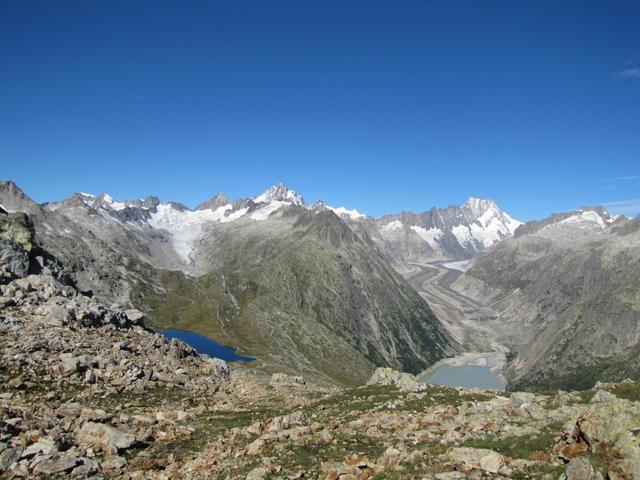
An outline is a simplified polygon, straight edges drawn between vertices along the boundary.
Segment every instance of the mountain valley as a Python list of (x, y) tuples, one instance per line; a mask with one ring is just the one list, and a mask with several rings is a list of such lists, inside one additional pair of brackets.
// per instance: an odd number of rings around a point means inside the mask
[[(512, 219), (491, 201), (471, 199), (462, 206), (373, 218), (348, 209), (307, 202), (280, 183), (251, 199), (231, 200), (220, 194), (192, 210), (177, 203), (157, 200), (118, 201), (107, 195), (75, 194), (60, 202), (36, 204), (12, 182), (0, 183), (0, 285), (0, 473), (3, 477), (186, 478), (304, 479), (426, 478), (442, 480), (465, 478), (636, 478), (640, 474), (639, 299), (640, 243), (638, 218), (612, 217), (601, 208), (587, 208), (524, 224)], [(429, 385), (430, 375), (441, 365), (490, 368), (506, 385), (506, 390)], [(228, 363), (203, 355), (179, 340), (165, 338), (160, 332), (169, 328), (201, 333), (256, 360)]]

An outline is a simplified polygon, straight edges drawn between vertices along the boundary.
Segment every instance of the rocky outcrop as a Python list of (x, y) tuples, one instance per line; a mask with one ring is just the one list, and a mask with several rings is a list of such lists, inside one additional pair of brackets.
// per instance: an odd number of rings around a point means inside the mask
[[(128, 463), (120, 454), (135, 446), (180, 433), (162, 421), (137, 419), (86, 405), (91, 399), (135, 395), (152, 395), (156, 390), (179, 389), (194, 395), (210, 396), (229, 383), (230, 373), (225, 361), (199, 356), (194, 349), (176, 340), (170, 341), (146, 328), (143, 315), (139, 310), (108, 307), (55, 277), (43, 258), (40, 274), (27, 274), (25, 270), (12, 269), (12, 276), (22, 276), (0, 286), (0, 453), (0, 471), (16, 477), (65, 475), (88, 476), (98, 472), (119, 471)], [(26, 242), (14, 242), (23, 253), (27, 246)]]
[[(596, 455), (604, 455), (615, 458), (610, 464), (607, 473), (609, 479), (621, 479), (640, 478), (640, 440), (637, 435), (640, 430), (640, 402), (631, 402), (617, 397), (609, 393), (605, 396), (601, 396), (579, 415), (564, 426), (564, 441), (566, 445), (583, 444), (585, 452), (589, 451)], [(572, 470), (590, 471), (585, 465), (576, 465)], [(569, 468), (566, 474), (569, 478)]]
[(0, 284), (27, 275), (31, 266), (32, 258), (33, 227), (25, 213), (0, 213)]
[(298, 386), (296, 387), (304, 386), (306, 383), (303, 377), (299, 376), (295, 376), (289, 375), (282, 373), (273, 373), (270, 380), (270, 385), (274, 387), (285, 387)]
[(423, 382), (419, 381), (414, 375), (403, 372), (399, 372), (390, 368), (381, 367), (377, 369), (367, 383), (367, 385), (392, 385), (405, 392), (417, 392), (427, 390), (427, 385)]

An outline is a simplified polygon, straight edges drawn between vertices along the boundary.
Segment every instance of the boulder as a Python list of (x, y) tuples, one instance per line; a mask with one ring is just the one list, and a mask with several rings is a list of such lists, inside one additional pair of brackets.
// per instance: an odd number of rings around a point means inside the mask
[(144, 313), (136, 309), (128, 309), (124, 311), (124, 313), (129, 321), (133, 324), (136, 325), (140, 325), (142, 324), (145, 317)]
[(615, 395), (607, 391), (603, 390), (598, 390), (593, 396), (590, 401), (591, 404), (600, 403), (607, 401), (613, 400), (617, 398)]
[(106, 455), (103, 460), (100, 466), (104, 470), (112, 470), (119, 469), (123, 467), (127, 464), (126, 460), (122, 457), (117, 455)]
[(79, 463), (79, 460), (75, 457), (71, 455), (63, 455), (59, 456), (55, 456), (37, 463), (33, 471), (35, 474), (46, 475), (53, 475), (70, 471)]
[(485, 471), (489, 473), (497, 473), (504, 463), (504, 457), (500, 454), (492, 450), (464, 447), (451, 448), (447, 453), (447, 457), (453, 464), (461, 466), (463, 470), (468, 471), (473, 469), (477, 469)]
[(588, 459), (584, 457), (578, 457), (572, 459), (567, 466), (563, 479), (567, 480), (596, 480), (596, 474)]
[(0, 280), (7, 282), (15, 278), (20, 278), (26, 275), (29, 269), (29, 254), (17, 244), (6, 240), (0, 239)]
[(278, 432), (303, 423), (306, 421), (306, 415), (301, 411), (297, 411), (290, 414), (273, 418), (273, 419), (267, 428), (267, 432)]
[(0, 473), (6, 471), (10, 466), (18, 461), (22, 455), (23, 449), (18, 447), (19, 448), (9, 448), (5, 450), (0, 453)]
[(251, 443), (246, 447), (246, 454), (250, 456), (255, 456), (261, 453), (265, 445), (265, 441), (262, 439), (258, 438)]
[(424, 383), (420, 381), (412, 374), (397, 371), (390, 368), (380, 367), (374, 373), (367, 383), (367, 385), (395, 385), (399, 390), (407, 392), (418, 392), (426, 390), (429, 387)]
[(292, 376), (282, 373), (274, 373), (271, 377), (269, 384), (274, 387), (281, 386), (304, 386), (305, 384), (304, 378), (301, 376)]
[(266, 478), (270, 473), (270, 472), (267, 468), (263, 467), (258, 467), (249, 472), (245, 478), (245, 480), (262, 480)]
[(128, 433), (122, 432), (110, 426), (103, 424), (91, 422), (86, 422), (77, 435), (77, 442), (81, 445), (91, 448), (98, 448), (106, 452), (114, 453), (120, 450), (126, 449), (132, 446), (136, 440), (135, 435)]
[(58, 452), (58, 442), (54, 439), (50, 437), (43, 437), (36, 442), (29, 446), (24, 450), (22, 454), (22, 458), (28, 458), (33, 456), (39, 454), (51, 455)]

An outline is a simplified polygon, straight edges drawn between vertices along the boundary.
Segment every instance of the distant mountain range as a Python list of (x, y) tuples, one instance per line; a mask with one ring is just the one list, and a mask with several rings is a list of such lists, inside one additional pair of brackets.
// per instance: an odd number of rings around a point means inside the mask
[(161, 266), (181, 267), (186, 271), (193, 271), (200, 240), (208, 226), (238, 221), (264, 221), (283, 207), (298, 206), (315, 212), (330, 211), (345, 221), (358, 222), (381, 248), (382, 252), (395, 262), (422, 261), (469, 258), (479, 251), (505, 238), (510, 238), (521, 223), (513, 219), (499, 208), (493, 201), (471, 198), (461, 206), (451, 206), (444, 208), (434, 208), (421, 213), (404, 212), (375, 219), (371, 217), (343, 207), (336, 208), (325, 205), (321, 200), (308, 205), (300, 194), (279, 183), (250, 199), (229, 200), (222, 192), (192, 210), (177, 202), (161, 203), (156, 196), (138, 200), (116, 200), (106, 193), (97, 196), (85, 193), (77, 193), (59, 202), (48, 203), (42, 206), (43, 210), (60, 212), (72, 218), (76, 215), (74, 209), (80, 209), (120, 223), (122, 227), (166, 232), (172, 242), (175, 255), (174, 261)]

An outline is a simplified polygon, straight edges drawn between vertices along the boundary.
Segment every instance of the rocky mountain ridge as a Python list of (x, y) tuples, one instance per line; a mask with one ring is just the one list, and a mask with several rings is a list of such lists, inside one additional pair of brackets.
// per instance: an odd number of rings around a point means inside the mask
[(451, 206), (441, 209), (433, 208), (422, 213), (404, 212), (393, 215), (386, 215), (373, 221), (372, 235), (385, 253), (398, 263), (427, 262), (437, 260), (460, 260), (470, 258), (478, 252), (498, 242), (510, 238), (521, 224), (504, 212), (491, 200), (484, 200), (471, 197), (461, 206)]
[(499, 313), (501, 339), (512, 351), (507, 373), (512, 388), (550, 387), (589, 387), (599, 380), (612, 380), (640, 377), (640, 303), (640, 233), (637, 226), (640, 220), (630, 220), (625, 217), (612, 217), (601, 208), (585, 208), (577, 211), (554, 215), (545, 220), (528, 223), (518, 228), (514, 237), (479, 253), (471, 262), (468, 270), (452, 286), (457, 290), (486, 302)]
[[(192, 272), (190, 268), (204, 228), (207, 224), (232, 222), (242, 218), (249, 218), (255, 221), (264, 221), (273, 213), (281, 208), (289, 206), (300, 206), (316, 212), (329, 210), (345, 220), (363, 223), (372, 237), (387, 256), (394, 262), (426, 261), (448, 259), (465, 259), (498, 241), (511, 237), (520, 223), (498, 208), (495, 202), (471, 197), (460, 207), (452, 206), (441, 209), (436, 208), (420, 213), (404, 212), (375, 219), (344, 207), (334, 208), (319, 200), (308, 205), (301, 195), (279, 182), (261, 194), (249, 199), (230, 200), (222, 192), (191, 210), (181, 204), (174, 202), (161, 203), (156, 197), (130, 201), (117, 201), (107, 194), (96, 195), (77, 193), (62, 201), (45, 204), (44, 208), (50, 211), (66, 211), (72, 208), (86, 206), (106, 218), (112, 218), (125, 225), (131, 224), (168, 233), (184, 270)], [(23, 211), (23, 202), (12, 205), (10, 201), (8, 207)]]

